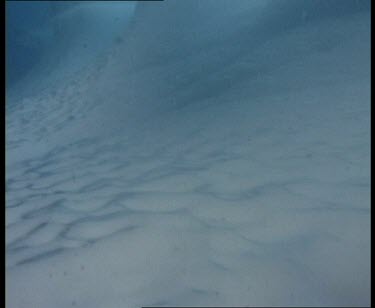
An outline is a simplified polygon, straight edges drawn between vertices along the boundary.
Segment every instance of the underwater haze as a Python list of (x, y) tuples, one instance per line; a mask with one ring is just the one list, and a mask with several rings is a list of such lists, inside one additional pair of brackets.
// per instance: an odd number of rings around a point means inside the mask
[(370, 306), (370, 298), (370, 0), (166, 0), (154, 1), (6, 1), (6, 308), (98, 307), (188, 306)]

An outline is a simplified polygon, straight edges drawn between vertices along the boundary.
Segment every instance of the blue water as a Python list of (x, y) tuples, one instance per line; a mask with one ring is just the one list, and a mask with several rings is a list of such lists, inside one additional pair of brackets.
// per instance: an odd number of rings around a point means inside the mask
[(167, 0), (154, 2), (86, 1), (6, 1), (6, 78), (6, 307), (111, 307), (184, 306), (365, 306), (370, 304), (370, 0), (198, 0), (180, 1)]

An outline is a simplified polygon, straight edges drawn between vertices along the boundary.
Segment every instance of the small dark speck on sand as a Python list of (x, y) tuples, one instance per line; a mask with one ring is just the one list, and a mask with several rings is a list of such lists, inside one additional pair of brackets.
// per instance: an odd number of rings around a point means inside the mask
[(120, 37), (116, 37), (115, 42), (117, 44), (121, 44), (123, 41), (124, 40)]

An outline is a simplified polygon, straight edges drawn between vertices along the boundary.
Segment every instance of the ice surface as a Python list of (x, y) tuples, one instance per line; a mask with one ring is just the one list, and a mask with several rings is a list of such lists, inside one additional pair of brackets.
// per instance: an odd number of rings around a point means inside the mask
[[(280, 1), (286, 10), (271, 2), (251, 1), (189, 1), (189, 5), (166, 0), (162, 2), (139, 3), (133, 24), (124, 30), (124, 41), (106, 45), (108, 52), (88, 61), (73, 73), (46, 62), (54, 77), (49, 81), (36, 69), (31, 79), (50, 86), (20, 95), (8, 94), (6, 125), (6, 307), (71, 307), (212, 306), (362, 306), (370, 304), (370, 22), (367, 1), (306, 1), (306, 7), (295, 1)], [(80, 35), (77, 9), (65, 22)], [(65, 58), (67, 68), (80, 61), (81, 53), (73, 61)], [(93, 6), (89, 14), (100, 15)], [(23, 82), (33, 84), (27, 77)]]

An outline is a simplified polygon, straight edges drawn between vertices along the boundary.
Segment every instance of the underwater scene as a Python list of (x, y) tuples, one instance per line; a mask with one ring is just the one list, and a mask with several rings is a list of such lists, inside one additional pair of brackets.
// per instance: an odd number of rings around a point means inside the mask
[(95, 308), (281, 306), (370, 306), (370, 213), (370, 113), (371, 107), (370, 0), (161, 0), (157, 1), (6, 1), (6, 205), (6, 308)]

